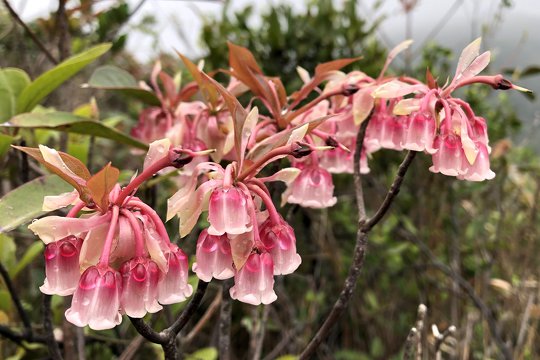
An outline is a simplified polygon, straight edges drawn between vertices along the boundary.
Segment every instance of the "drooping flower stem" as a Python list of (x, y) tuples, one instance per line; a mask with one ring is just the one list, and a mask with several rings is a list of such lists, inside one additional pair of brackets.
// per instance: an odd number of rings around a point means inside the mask
[(161, 170), (167, 167), (173, 166), (168, 154), (161, 159), (157, 161), (147, 168), (140, 174), (131, 181), (127, 186), (122, 189), (115, 202), (116, 205), (121, 206), (125, 200), (129, 195), (133, 194), (142, 183), (150, 178), (155, 174)]
[(126, 217), (132, 229), (134, 235), (135, 241), (135, 256), (140, 257), (144, 256), (144, 240), (142, 235), (142, 231), (140, 223), (130, 210), (122, 209), (121, 214)]
[(258, 186), (253, 184), (248, 184), (247, 186), (249, 190), (250, 190), (256, 194), (261, 198), (265, 205), (267, 209), (272, 222), (275, 224), (279, 224), (280, 222), (280, 218), (274, 205), (272, 200), (268, 194), (262, 189)]
[(112, 213), (109, 230), (108, 230), (103, 248), (102, 253), (99, 260), (98, 266), (102, 266), (107, 267), (109, 264), (109, 259), (111, 251), (113, 241), (115, 234), (119, 216), (119, 206), (112, 206)]
[[(334, 96), (342, 95), (345, 96), (344, 89), (339, 89), (333, 91), (322, 94), (297, 110), (288, 114), (287, 119), (288, 121), (292, 120), (290, 117), (291, 114), (297, 117), (302, 114), (306, 112), (315, 106), (319, 103)], [(296, 107), (304, 98), (298, 98), (288, 107), (288, 111), (290, 111)]]
[(84, 208), (87, 204), (83, 202), (80, 202), (75, 205), (70, 210), (66, 216), (68, 218), (72, 218), (76, 216), (78, 212)]
[(156, 230), (161, 238), (168, 244), (170, 244), (170, 239), (167, 232), (162, 220), (161, 219), (154, 209), (153, 209), (142, 201), (134, 200), (130, 200), (128, 205), (136, 207), (140, 209), (142, 213), (150, 217), (152, 221), (156, 228)]
[(242, 181), (248, 177), (253, 175), (256, 171), (263, 167), (266, 164), (272, 160), (277, 157), (286, 155), (290, 155), (292, 151), (292, 145), (285, 145), (276, 148), (272, 150), (265, 154), (265, 155), (239, 174), (236, 179), (238, 181)]

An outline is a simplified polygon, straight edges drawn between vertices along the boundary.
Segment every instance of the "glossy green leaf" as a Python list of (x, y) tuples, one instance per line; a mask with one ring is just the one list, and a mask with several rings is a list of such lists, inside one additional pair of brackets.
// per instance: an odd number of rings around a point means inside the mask
[(14, 137), (4, 134), (0, 133), (0, 159), (9, 149), (9, 147), (12, 143), (14, 139)]
[(74, 190), (71, 186), (55, 175), (45, 175), (26, 183), (6, 194), (0, 200), (0, 214), (3, 214), (0, 218), (0, 233), (8, 232), (25, 223), (44, 214), (42, 210), (43, 198), (47, 195), (56, 195)]
[(20, 95), (17, 102), (17, 113), (22, 113), (30, 111), (48, 95), (63, 83), (72, 77), (92, 62), (109, 50), (111, 46), (110, 44), (102, 44), (69, 58), (38, 77), (23, 90)]
[(5, 68), (0, 70), (0, 121), (5, 121), (7, 120), (16, 114), (17, 102), (18, 95), (29, 85), (31, 81), (27, 73), (20, 69), (14, 68)]
[(137, 99), (149, 105), (160, 105), (160, 101), (155, 94), (147, 90), (140, 88), (135, 78), (128, 72), (115, 66), (109, 65), (98, 67), (94, 72), (85, 87), (117, 91), (126, 95)]
[(59, 131), (89, 135), (105, 138), (134, 147), (146, 150), (148, 146), (134, 138), (106, 125), (101, 122), (95, 121), (66, 112), (52, 112), (39, 114), (35, 113), (27, 113), (19, 115), (13, 118), (8, 122), (0, 125), (6, 127), (32, 128), (53, 129)]
[(13, 279), (25, 268), (39, 255), (41, 254), (44, 248), (44, 244), (40, 241), (35, 241), (32, 245), (28, 247), (23, 256), (9, 272), (11, 278)]

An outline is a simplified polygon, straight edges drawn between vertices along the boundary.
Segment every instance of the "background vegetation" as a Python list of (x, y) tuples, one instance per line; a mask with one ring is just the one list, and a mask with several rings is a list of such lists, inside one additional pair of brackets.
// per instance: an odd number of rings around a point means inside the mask
[[(535, 359), (540, 357), (537, 337), (540, 317), (538, 276), (540, 167), (538, 155), (528, 148), (513, 146), (511, 139), (520, 124), (510, 98), (478, 86), (465, 94), (477, 113), (487, 118), (493, 147), (492, 167), (498, 176), (492, 181), (475, 184), (428, 173), (428, 157), (419, 156), (402, 188), (400, 195), (383, 224), (373, 232), (363, 272), (351, 305), (317, 355), (322, 359), (400, 359), (407, 335), (416, 322), (418, 304), (426, 304), (428, 311), (424, 328), (424, 358), (433, 358), (436, 349), (441, 349), (445, 359), (498, 359), (498, 339), (511, 346), (515, 359)], [(234, 302), (232, 338), (236, 357), (249, 359), (257, 352), (256, 345), (262, 341), (262, 358), (269, 359), (300, 352), (324, 317), (342, 286), (354, 246), (356, 217), (350, 176), (336, 176), (339, 202), (332, 208), (316, 212), (289, 205), (282, 210), (293, 220), (303, 264), (294, 275), (275, 281), (279, 300), (270, 306), (256, 308)], [(251, 7), (232, 13), (225, 2), (221, 18), (207, 20), (200, 37), (206, 51), (205, 71), (227, 67), (226, 39), (250, 49), (267, 75), (280, 75), (289, 90), (301, 84), (295, 68), (299, 65), (312, 72), (317, 63), (343, 57), (364, 56), (354, 67), (374, 76), (382, 66), (386, 51), (375, 36), (376, 22), (369, 27), (353, 0), (337, 8), (331, 0), (309, 1), (305, 13), (296, 13), (289, 5), (278, 5), (262, 15), (259, 26), (250, 26)], [(111, 92), (80, 89), (98, 65), (115, 64), (142, 80), (149, 77), (151, 64), (139, 64), (124, 49), (128, 34), (119, 31), (137, 10), (120, 1), (97, 13), (92, 0), (80, 0), (55, 13), (26, 25), (58, 61), (101, 42), (113, 42), (112, 50), (52, 94), (36, 111), (73, 111), (126, 133), (134, 124), (143, 103)], [(43, 173), (41, 168), (6, 147), (11, 142), (32, 146), (43, 143), (62, 148), (96, 167), (108, 161), (136, 170), (142, 158), (131, 154), (130, 147), (111, 140), (44, 129), (19, 131), (16, 135), (4, 127), (0, 131), (0, 167), (2, 195)], [(143, 342), (127, 321), (113, 330), (101, 332), (75, 329), (63, 320), (64, 299), (53, 297), (54, 324), (61, 331), (65, 358), (150, 358), (161, 349)], [(38, 288), (45, 276), (40, 246), (24, 225), (8, 233), (0, 233), (0, 261), (9, 272), (32, 323), (40, 324), (40, 294)], [(24, 68), (33, 79), (52, 66), (51, 61), (7, 11), (0, 13), (0, 66)], [(213, 282), (199, 313), (182, 338), (184, 355), (189, 359), (215, 359), (217, 305), (220, 300), (220, 284)], [(370, 159), (371, 173), (365, 177), (368, 210), (375, 208), (384, 195), (402, 155), (382, 150)], [(420, 61), (410, 65), (410, 75), (423, 78), (426, 67), (445, 80), (453, 54), (443, 44), (426, 45)], [(43, 343), (18, 343), (0, 338), (0, 356), (13, 359), (47, 357)], [(4, 284), (0, 282), (0, 324), (22, 329), (21, 320)], [(162, 183), (144, 193), (159, 208), (163, 209), (171, 184)], [(458, 329), (440, 345), (431, 330), (432, 323), (442, 332), (453, 325)], [(170, 75), (181, 70), (179, 59), (163, 56), (162, 61)], [(182, 304), (170, 307), (154, 320), (158, 326), (182, 309)], [(186, 253), (195, 254), (193, 237), (184, 241)], [(152, 30), (155, 20), (146, 18), (136, 26)], [(169, 224), (172, 235), (177, 227), (174, 222)], [(494, 334), (493, 322), (501, 334)], [(93, 95), (99, 111), (90, 100)]]

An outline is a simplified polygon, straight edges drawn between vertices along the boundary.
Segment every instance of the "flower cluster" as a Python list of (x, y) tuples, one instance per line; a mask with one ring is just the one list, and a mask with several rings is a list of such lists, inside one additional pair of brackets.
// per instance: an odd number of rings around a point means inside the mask
[[(305, 85), (288, 96), (279, 78), (265, 76), (247, 49), (230, 44), (230, 83), (226, 89), (181, 55), (194, 81), (181, 88), (157, 64), (146, 89), (154, 92), (162, 106), (144, 109), (131, 135), (150, 144), (143, 171), (122, 189), (117, 183), (119, 171), (109, 164), (92, 177), (77, 159), (42, 146), (38, 149), (21, 148), (72, 185), (75, 192), (45, 199), (44, 208), (49, 211), (73, 204), (67, 217), (49, 216), (33, 222), (29, 228), (45, 242), (46, 278), (41, 290), (46, 294), (73, 295), (72, 307), (66, 311), (66, 318), (76, 325), (102, 329), (119, 325), (123, 313), (135, 318), (159, 311), (163, 305), (183, 301), (192, 294), (192, 288), (188, 283), (188, 259), (186, 254), (171, 242), (158, 213), (134, 195), (137, 188), (152, 175), (171, 168), (180, 169), (179, 189), (168, 201), (167, 220), (178, 215), (180, 236), (184, 237), (194, 230), (202, 213), (207, 213), (208, 226), (199, 233), (193, 270), (201, 281), (235, 278), (230, 297), (254, 305), (275, 302), (274, 276), (290, 274), (301, 265), (293, 229), (276, 209), (266, 183), (280, 180), (288, 186), (282, 195), (282, 202), (313, 208), (325, 208), (336, 204), (332, 174), (349, 173), (356, 167), (363, 173), (369, 173), (368, 158), (379, 149), (423, 151), (433, 158), (431, 171), (471, 181), (482, 181), (496, 176), (490, 168), (486, 119), (476, 115), (466, 102), (452, 96), (454, 90), (472, 83), (486, 83), (497, 89), (521, 89), (500, 76), (477, 76), (489, 63), (489, 52), (479, 54), (480, 41), (476, 40), (463, 51), (453, 81), (440, 88), (428, 72), (427, 84), (409, 77), (387, 77), (383, 74), (395, 56), (411, 43), (404, 42), (391, 51), (379, 77), (373, 78), (359, 71), (344, 73), (339, 70), (358, 59), (342, 59), (318, 65), (312, 78), (304, 69), (298, 69)], [(264, 115), (250, 103), (245, 109), (236, 98), (247, 90), (264, 105)], [(307, 100), (314, 91), (319, 96)], [(284, 159), (291, 164), (282, 168)], [(365, 130), (365, 138), (358, 137)]]
[(67, 216), (48, 216), (33, 222), (29, 227), (45, 244), (46, 279), (40, 289), (45, 294), (66, 296), (73, 295), (72, 305), (66, 312), (67, 320), (78, 326), (88, 326), (97, 330), (111, 328), (119, 324), (123, 313), (136, 318), (162, 310), (161, 304), (170, 304), (183, 301), (192, 294), (192, 287), (188, 283), (188, 257), (177, 245), (171, 243), (163, 223), (156, 212), (132, 193), (140, 181), (162, 167), (175, 165), (175, 161), (186, 156), (191, 157), (193, 153), (184, 151), (167, 153), (148, 167), (123, 190), (117, 183), (118, 170), (108, 165), (103, 170), (91, 177), (76, 159), (41, 145), (38, 154), (47, 167), (60, 171), (59, 175), (78, 183), (78, 190), (57, 196), (46, 196), (44, 203), (45, 211), (73, 205)]

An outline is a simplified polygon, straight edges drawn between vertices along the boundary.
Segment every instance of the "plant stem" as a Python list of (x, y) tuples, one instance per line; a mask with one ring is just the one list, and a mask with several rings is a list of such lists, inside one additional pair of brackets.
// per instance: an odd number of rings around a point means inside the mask
[(62, 360), (63, 358), (61, 354), (59, 346), (55, 339), (54, 334), (52, 321), (51, 306), (51, 302), (52, 296), (43, 294), (43, 299), (42, 307), (43, 315), (43, 324), (46, 335), (46, 342), (49, 352), (49, 354), (53, 360)]
[(385, 215), (398, 193), (404, 177), (411, 163), (415, 156), (415, 152), (409, 151), (399, 168), (395, 178), (383, 202), (379, 207), (372, 218), (366, 220), (366, 213), (364, 201), (360, 170), (360, 157), (366, 130), (369, 121), (371, 117), (371, 115), (362, 124), (359, 130), (356, 141), (356, 147), (354, 155), (354, 181), (359, 217), (356, 244), (354, 250), (353, 257), (353, 261), (350, 267), (341, 292), (333, 307), (318, 331), (304, 350), (300, 355), (299, 359), (302, 360), (313, 358), (315, 352), (318, 347), (327, 337), (329, 332), (343, 313), (347, 306), (352, 296), (358, 278), (363, 265), (367, 248), (368, 238), (368, 233)]
[(222, 282), (222, 299), (219, 318), (219, 337), (218, 344), (219, 348), (220, 360), (230, 360), (231, 358), (230, 350), (231, 328), (232, 306), (232, 300), (230, 296), (229, 291), (232, 285), (232, 279), (228, 279)]
[(157, 161), (147, 168), (140, 174), (130, 182), (127, 186), (122, 189), (115, 202), (115, 204), (121, 206), (126, 198), (137, 190), (137, 189), (142, 183), (150, 178), (155, 174), (164, 168), (172, 166), (171, 161), (167, 153), (162, 159)]
[(33, 339), (33, 332), (32, 328), (31, 323), (27, 314), (23, 307), (15, 288), (12, 282), (8, 272), (0, 261), (0, 274), (4, 282), (13, 302), (14, 303), (20, 318), (24, 325), (24, 329), (23, 336), (29, 339)]

